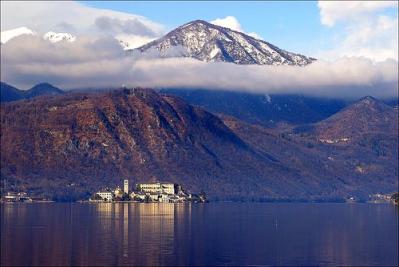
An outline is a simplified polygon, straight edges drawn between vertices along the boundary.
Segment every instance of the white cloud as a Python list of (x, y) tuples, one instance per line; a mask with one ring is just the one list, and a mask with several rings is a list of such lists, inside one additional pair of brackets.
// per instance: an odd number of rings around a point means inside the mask
[(249, 32), (251, 33), (247, 33), (248, 35), (257, 39), (259, 39), (263, 40), (261, 36), (254, 32)]
[(332, 63), (322, 61), (318, 61), (305, 67), (286, 66), (239, 65), (227, 63), (206, 63), (191, 59), (171, 58), (172, 59), (144, 60), (135, 61), (132, 71), (137, 79), (129, 81), (131, 86), (155, 87), (205, 88), (224, 90), (232, 90), (265, 93), (300, 93), (310, 95), (346, 97), (360, 97), (366, 95), (373, 95), (378, 97), (397, 96), (398, 84), (397, 74), (398, 66), (398, 61), (388, 61), (376, 63), (366, 59), (352, 58), (344, 58)]
[[(333, 27), (338, 21), (342, 22), (343, 29), (339, 34), (335, 36), (336, 40), (332, 48), (326, 51), (322, 51), (315, 55), (317, 57), (332, 60), (345, 56), (367, 57), (376, 61), (382, 61), (390, 58), (398, 60), (398, 24), (397, 1), (347, 1), (319, 1), (321, 23), (328, 26)], [(388, 8), (395, 11), (393, 15), (385, 12)]]
[(239, 22), (234, 16), (227, 16), (224, 18), (218, 18), (210, 22), (211, 23), (220, 26), (232, 29), (233, 30), (243, 32), (243, 30), (240, 23)]
[(119, 86), (123, 85), (163, 88), (167, 87), (194, 88), (202, 88), (270, 93), (300, 93), (312, 95), (350, 97), (358, 97), (366, 95), (373, 95), (378, 97), (397, 96), (398, 84), (398, 62), (392, 60), (376, 63), (370, 60), (355, 58), (344, 58), (332, 63), (318, 61), (305, 67), (280, 66), (240, 65), (228, 63), (206, 63), (191, 58), (143, 59), (131, 56), (126, 56), (116, 40), (111, 38), (100, 39), (82, 38), (72, 43), (68, 42), (50, 43), (37, 36), (24, 35), (11, 40), (2, 46), (1, 66), (2, 64), (1, 80), (17, 86), (27, 88), (39, 82), (49, 82), (63, 88)]
[(1, 1), (1, 31), (12, 29), (24, 26), (36, 31), (41, 34), (51, 31), (62, 32), (67, 32), (78, 36), (109, 36), (122, 35), (130, 40), (146, 40), (161, 36), (165, 30), (164, 26), (154, 22), (142, 16), (133, 14), (89, 7), (77, 2), (71, 1), (41, 1), (37, 2), (31, 1)]
[[(218, 18), (212, 21), (209, 22), (211, 23), (220, 26), (232, 29), (233, 30), (245, 33), (245, 32), (242, 27), (239, 21), (233, 16), (227, 16), (224, 18)], [(251, 33), (246, 33), (247, 34), (253, 37), (258, 39), (262, 39), (262, 37), (256, 33), (254, 32), (249, 32)]]
[(366, 15), (380, 11), (387, 8), (398, 8), (398, 1), (318, 1), (318, 5), (320, 12), (321, 20), (322, 24), (329, 26), (334, 26), (336, 22), (341, 21), (349, 20), (353, 20), (359, 17), (359, 16)]

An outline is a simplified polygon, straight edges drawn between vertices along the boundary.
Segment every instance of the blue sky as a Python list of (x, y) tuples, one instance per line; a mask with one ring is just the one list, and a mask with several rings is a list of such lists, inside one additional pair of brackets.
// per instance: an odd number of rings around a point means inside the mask
[(209, 21), (219, 18), (223, 18), (227, 16), (232, 16), (236, 17), (245, 31), (250, 32), (255, 32), (265, 40), (282, 48), (290, 51), (303, 53), (308, 55), (312, 55), (316, 49), (326, 49), (331, 47), (328, 36), (337, 34), (339, 29), (327, 27), (321, 24), (320, 20), (319, 9), (316, 2), (312, 1), (284, 2), (279, 1), (265, 2), (254, 1), (248, 2), (232, 2), (220, 1), (216, 2), (206, 1), (170, 2), (119, 1), (114, 2), (81, 1), (87, 6), (131, 13), (144, 16), (156, 22), (163, 24), (169, 30), (195, 19), (201, 19)]

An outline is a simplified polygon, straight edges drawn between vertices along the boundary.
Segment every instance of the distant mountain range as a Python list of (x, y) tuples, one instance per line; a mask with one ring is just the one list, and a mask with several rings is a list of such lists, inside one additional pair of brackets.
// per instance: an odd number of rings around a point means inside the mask
[[(17, 27), (19, 28), (11, 29), (6, 31), (2, 31), (1, 34), (1, 44), (4, 44), (14, 38), (23, 35), (36, 35), (38, 34), (34, 31), (27, 27)], [(72, 42), (76, 40), (76, 36), (73, 35), (69, 33), (58, 33), (51, 31), (49, 31), (43, 35), (43, 39), (48, 40), (53, 43), (55, 43), (61, 41), (65, 41)]]
[[(314, 123), (327, 118), (344, 108), (354, 101), (336, 98), (318, 97), (314, 97), (295, 94), (288, 95), (284, 94), (257, 94), (253, 93), (197, 89), (163, 89), (159, 91), (163, 94), (174, 95), (182, 98), (189, 103), (193, 105), (199, 106), (215, 114), (223, 114), (237, 118), (246, 122), (258, 124), (269, 127), (276, 127), (287, 123), (291, 125)], [(42, 83), (35, 86), (28, 90), (20, 90), (1, 81), (1, 102), (7, 102), (30, 98), (45, 95), (56, 95), (65, 93), (67, 92), (47, 83)], [(76, 92), (87, 93), (107, 91), (111, 91), (115, 89), (75, 89)], [(398, 106), (398, 100), (393, 98), (384, 100), (385, 103), (391, 106)]]
[(283, 50), (269, 43), (240, 32), (212, 24), (202, 20), (196, 20), (183, 25), (175, 29), (164, 36), (134, 50), (146, 54), (151, 54), (158, 53), (160, 57), (189, 57), (208, 62), (230, 62), (238, 64), (280, 65), (292, 65), (303, 66), (309, 64), (316, 59)]
[(33, 35), (36, 33), (30, 29), (26, 27), (17, 27), (19, 28), (11, 29), (6, 31), (2, 31), (1, 34), (1, 44), (4, 44), (10, 40), (18, 36), (25, 35)]
[[(162, 37), (140, 47), (135, 49), (127, 49), (128, 52), (154, 56), (159, 57), (189, 57), (208, 62), (229, 62), (239, 64), (282, 65), (289, 65), (304, 66), (311, 63), (317, 59), (286, 51), (275, 46), (265, 41), (255, 38), (244, 33), (216, 25), (210, 23), (202, 20), (197, 20), (185, 24), (173, 30)], [(36, 32), (27, 27), (21, 27), (1, 32), (1, 43), (3, 44), (16, 37), (23, 35), (38, 35)], [(74, 42), (77, 37), (69, 33), (60, 33), (49, 31), (43, 35), (43, 39), (48, 40), (53, 43), (63, 41)], [(127, 41), (117, 38), (123, 48), (125, 49), (131, 46)]]
[(39, 96), (44, 95), (55, 95), (64, 94), (64, 91), (48, 83), (41, 83), (34, 86), (28, 90), (21, 90), (6, 83), (0, 81), (0, 94), (1, 102), (8, 102), (15, 101), (23, 99), (28, 99)]
[(297, 94), (266, 94), (242, 92), (237, 92), (221, 90), (187, 89), (164, 89), (160, 92), (168, 94), (175, 95), (184, 99), (191, 104), (200, 106), (214, 113), (219, 113), (235, 117), (246, 122), (260, 124), (265, 126), (274, 127), (280, 123), (300, 124), (317, 122), (326, 118), (334, 114), (352, 102), (351, 101), (337, 98), (319, 97), (306, 96)]
[(9, 188), (27, 191), (33, 195), (44, 195), (60, 200), (82, 199), (101, 187), (120, 183), (122, 179), (129, 178), (133, 182), (164, 180), (181, 183), (190, 191), (206, 191), (211, 199), (250, 200), (261, 200), (342, 201), (352, 196), (365, 201), (370, 193), (390, 193), (398, 187), (398, 141), (397, 137), (398, 109), (370, 97), (362, 99), (348, 106), (327, 119), (311, 124), (270, 128), (248, 123), (222, 114), (216, 116), (177, 97), (159, 94), (149, 89), (123, 89), (102, 93), (71, 93), (49, 97), (38, 97), (23, 102), (17, 101), (1, 105), (1, 176)]

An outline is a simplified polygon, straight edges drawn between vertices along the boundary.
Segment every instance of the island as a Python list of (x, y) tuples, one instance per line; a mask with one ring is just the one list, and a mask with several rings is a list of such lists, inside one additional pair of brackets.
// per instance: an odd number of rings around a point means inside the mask
[(141, 202), (148, 203), (152, 202), (165, 203), (181, 203), (185, 202), (204, 203), (208, 201), (204, 192), (197, 194), (187, 193), (180, 184), (166, 182), (140, 183), (136, 184), (135, 189), (131, 191), (129, 188), (129, 180), (124, 180), (123, 185), (123, 190), (118, 186), (114, 189), (109, 188), (96, 192), (89, 200), (89, 202)]

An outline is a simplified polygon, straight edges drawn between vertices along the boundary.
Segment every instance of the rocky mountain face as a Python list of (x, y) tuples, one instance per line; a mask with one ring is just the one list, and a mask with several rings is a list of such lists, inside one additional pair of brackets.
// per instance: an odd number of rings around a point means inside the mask
[[(64, 95), (43, 97), (3, 104), (1, 108), (1, 171), (2, 181), (7, 188), (25, 190), (34, 195), (44, 195), (60, 200), (81, 199), (105, 186), (115, 186), (127, 177), (133, 183), (158, 180), (182, 183), (188, 191), (197, 192), (203, 190), (213, 199), (248, 200), (341, 200), (351, 196), (365, 198), (369, 193), (394, 191), (397, 186), (397, 140), (373, 134), (384, 144), (385, 154), (376, 153), (372, 143), (365, 145), (356, 142), (346, 146), (321, 142), (314, 133), (301, 134), (289, 129), (269, 128), (251, 124), (226, 116), (217, 117), (201, 108), (190, 105), (180, 98), (164, 95), (145, 89), (126, 89), (102, 93), (68, 93)], [(370, 128), (360, 128), (365, 131)]]
[(23, 99), (28, 99), (39, 96), (46, 95), (59, 95), (64, 93), (64, 91), (50, 84), (46, 83), (41, 83), (34, 86), (31, 89), (27, 90), (21, 90), (17, 88), (7, 84), (3, 82), (0, 83), (1, 102), (8, 102), (15, 101)]
[[(215, 116), (199, 108), (192, 107), (180, 99), (172, 97), (161, 96), (152, 91), (135, 89), (102, 94), (73, 94), (57, 97), (38, 98), (31, 101), (20, 101), (2, 106), (1, 164), (3, 177), (12, 184), (26, 185), (30, 191), (41, 190), (56, 193), (58, 198), (66, 189), (65, 195), (71, 195), (71, 191), (77, 190), (79, 197), (87, 191), (93, 192), (102, 186), (118, 184), (124, 178), (129, 178), (133, 182), (163, 180), (182, 183), (190, 190), (204, 190), (213, 196), (239, 195), (243, 189), (254, 190), (253, 182), (262, 183), (271, 182), (271, 175), (268, 179), (263, 173), (280, 173), (287, 177), (291, 176), (286, 169), (273, 160), (265, 159), (266, 155), (260, 154), (250, 148)], [(262, 190), (271, 190), (263, 186)], [(71, 184), (79, 185), (71, 188)]]
[(140, 47), (135, 50), (145, 54), (151, 54), (156, 53), (161, 57), (189, 57), (208, 62), (230, 62), (238, 64), (282, 65), (292, 65), (303, 66), (309, 64), (316, 59), (283, 50), (267, 42), (233, 30), (219, 26), (200, 20), (196, 20), (179, 27), (160, 38)]

